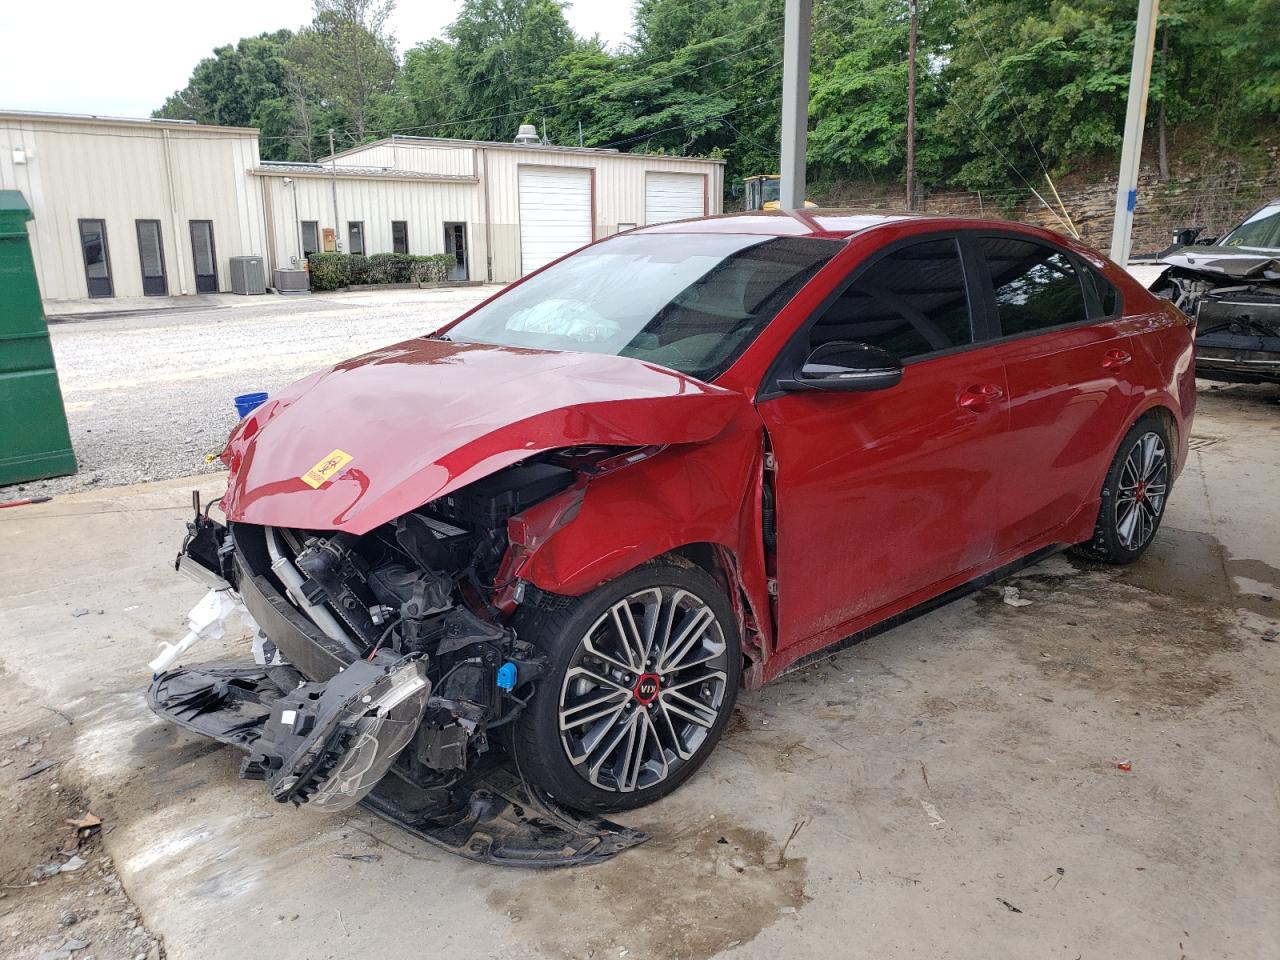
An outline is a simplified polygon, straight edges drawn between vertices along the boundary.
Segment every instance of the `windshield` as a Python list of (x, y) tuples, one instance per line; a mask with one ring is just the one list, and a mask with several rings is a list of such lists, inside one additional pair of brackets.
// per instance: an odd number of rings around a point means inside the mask
[(1221, 246), (1270, 249), (1280, 248), (1280, 204), (1271, 204), (1254, 213), (1219, 242)]
[(725, 370), (811, 276), (841, 248), (841, 241), (728, 234), (625, 234), (585, 249), (506, 292), (457, 323), (444, 335), (457, 341), (618, 355), (649, 361), (707, 381)]

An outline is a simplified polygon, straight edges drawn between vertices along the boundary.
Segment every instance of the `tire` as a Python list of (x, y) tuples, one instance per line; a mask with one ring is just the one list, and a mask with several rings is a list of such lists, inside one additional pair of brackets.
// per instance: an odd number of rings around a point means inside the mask
[(1172, 466), (1170, 437), (1162, 418), (1149, 414), (1138, 420), (1122, 440), (1106, 476), (1101, 493), (1101, 504), (1093, 536), (1089, 541), (1075, 546), (1075, 552), (1090, 559), (1113, 564), (1127, 564), (1138, 560), (1150, 545), (1161, 522), (1171, 486)]
[[(665, 796), (694, 774), (714, 748), (732, 712), (743, 664), (734, 610), (717, 582), (700, 568), (675, 562), (654, 562), (638, 568), (580, 598), (543, 598), (539, 605), (523, 604), (514, 622), (519, 635), (533, 643), (549, 660), (548, 669), (513, 729), (510, 747), (521, 774), (567, 807), (603, 813), (633, 809)], [(631, 643), (623, 646), (622, 624)]]

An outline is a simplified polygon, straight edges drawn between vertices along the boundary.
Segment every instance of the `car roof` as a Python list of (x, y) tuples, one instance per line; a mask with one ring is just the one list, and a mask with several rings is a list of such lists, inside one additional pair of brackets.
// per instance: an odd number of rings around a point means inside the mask
[(937, 220), (940, 226), (959, 220), (968, 226), (988, 226), (1006, 228), (1013, 226), (1009, 222), (991, 218), (975, 218), (902, 211), (862, 211), (851, 209), (808, 208), (803, 210), (776, 210), (729, 213), (638, 228), (635, 233), (705, 233), (754, 234), (793, 237), (805, 236), (840, 239), (888, 224), (920, 219)]

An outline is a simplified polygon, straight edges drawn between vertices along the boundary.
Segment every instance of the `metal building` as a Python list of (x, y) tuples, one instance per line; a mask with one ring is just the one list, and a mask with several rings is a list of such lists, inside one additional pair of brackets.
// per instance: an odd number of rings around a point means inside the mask
[(263, 255), (267, 272), (298, 267), (310, 252), (454, 254), (453, 280), (511, 281), (582, 244), (632, 227), (722, 211), (723, 161), (625, 153), (604, 149), (542, 146), (524, 130), (518, 144), (398, 136), (348, 150), (313, 164), (261, 162), (257, 130), (196, 125), (172, 121), (132, 120), (0, 111), (0, 189), (20, 189), (36, 216), (29, 229), (43, 296), (46, 300), (175, 295), (231, 290), (231, 257)]

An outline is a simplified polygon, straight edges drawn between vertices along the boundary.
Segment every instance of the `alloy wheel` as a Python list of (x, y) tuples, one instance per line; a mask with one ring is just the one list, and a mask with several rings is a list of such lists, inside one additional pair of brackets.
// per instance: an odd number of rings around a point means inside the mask
[(651, 587), (630, 594), (610, 607), (581, 638), (566, 672), (557, 707), (562, 746), (576, 771), (595, 787), (620, 793), (648, 789), (666, 780), (695, 756), (719, 720), (727, 691), (728, 648), (721, 625), (711, 607), (694, 593), (674, 587)]
[(1154, 533), (1165, 503), (1168, 485), (1169, 464), (1164, 440), (1156, 433), (1150, 430), (1138, 438), (1127, 455), (1119, 475), (1114, 517), (1118, 539), (1127, 550), (1136, 551), (1145, 545)]

